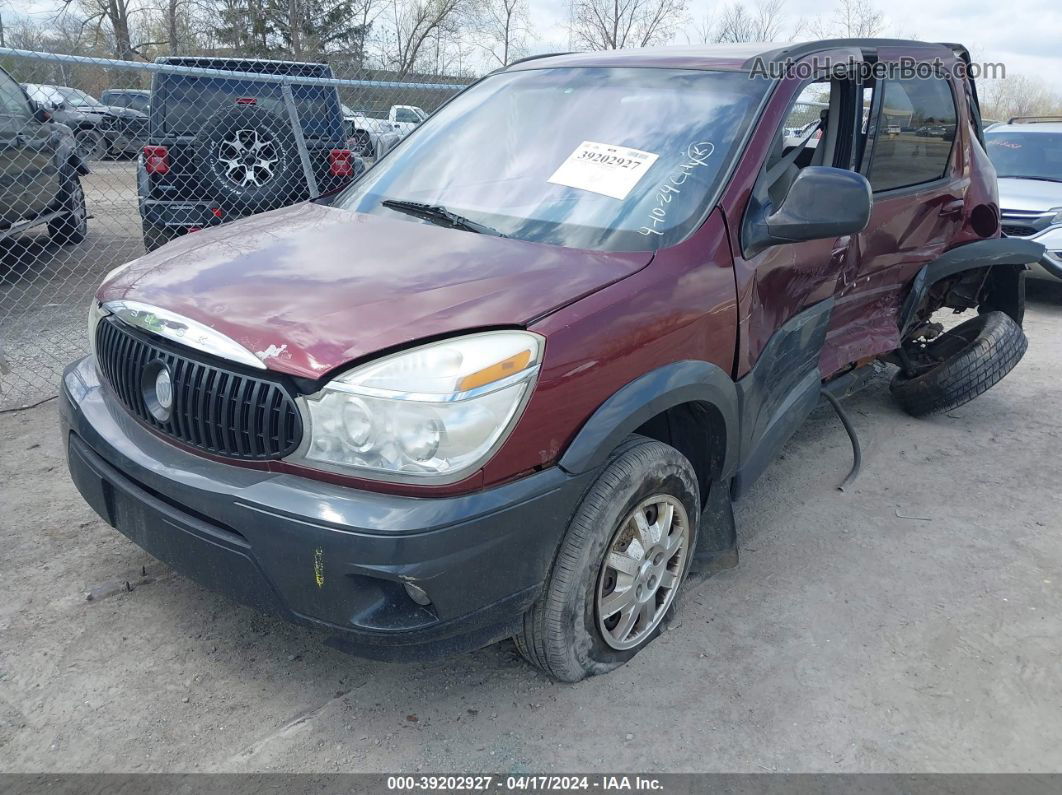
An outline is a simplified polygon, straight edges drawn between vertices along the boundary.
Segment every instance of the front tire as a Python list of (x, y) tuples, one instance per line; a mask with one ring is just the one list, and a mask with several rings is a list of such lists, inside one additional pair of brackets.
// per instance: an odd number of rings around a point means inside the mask
[(618, 668), (655, 639), (674, 613), (677, 597), (696, 548), (700, 499), (696, 476), (689, 461), (671, 446), (637, 436), (620, 449), (585, 496), (569, 525), (543, 593), (525, 616), (523, 628), (514, 641), (526, 660), (559, 681), (573, 682)]
[(108, 144), (103, 133), (96, 129), (90, 128), (76, 130), (74, 137), (76, 152), (84, 162), (101, 160), (108, 150)]

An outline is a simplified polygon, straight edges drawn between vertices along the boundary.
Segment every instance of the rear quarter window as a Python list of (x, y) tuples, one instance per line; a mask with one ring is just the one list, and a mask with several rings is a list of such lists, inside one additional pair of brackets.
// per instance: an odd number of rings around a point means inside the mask
[(877, 121), (876, 135), (867, 176), (873, 189), (877, 192), (932, 182), (942, 178), (947, 172), (957, 128), (957, 112), (949, 82), (941, 77), (886, 80)]
[[(287, 115), (280, 84), (255, 81), (216, 79), (170, 75), (160, 75), (152, 109), (157, 129), (168, 135), (194, 135), (212, 118), (242, 104), (252, 104), (286, 119)], [(293, 85), (292, 90), (304, 135), (309, 139), (343, 141), (345, 137), (338, 96), (335, 87)]]

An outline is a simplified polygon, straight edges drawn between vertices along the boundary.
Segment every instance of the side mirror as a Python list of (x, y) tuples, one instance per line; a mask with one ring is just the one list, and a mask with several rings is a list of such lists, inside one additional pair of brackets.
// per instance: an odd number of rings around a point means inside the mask
[(816, 166), (809, 166), (800, 170), (780, 205), (776, 208), (768, 201), (760, 200), (754, 194), (745, 220), (742, 237), (745, 256), (751, 256), (771, 246), (802, 241), (834, 238), (862, 231), (868, 223), (872, 206), (872, 192), (868, 180), (860, 174), (844, 169)]
[(35, 120), (41, 123), (45, 123), (52, 120), (52, 113), (41, 103), (33, 100), (32, 105), (33, 116)]

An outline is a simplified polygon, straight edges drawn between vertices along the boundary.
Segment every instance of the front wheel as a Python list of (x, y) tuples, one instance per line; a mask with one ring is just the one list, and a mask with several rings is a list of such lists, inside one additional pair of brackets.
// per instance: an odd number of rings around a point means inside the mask
[(75, 133), (75, 144), (76, 152), (84, 162), (101, 160), (108, 149), (108, 145), (103, 133), (95, 128), (78, 129)]
[(696, 545), (700, 502), (696, 476), (689, 461), (671, 446), (638, 436), (621, 449), (594, 483), (570, 523), (542, 595), (525, 616), (523, 629), (515, 639), (519, 651), (528, 661), (560, 681), (573, 682), (618, 668), (651, 642), (671, 618)]

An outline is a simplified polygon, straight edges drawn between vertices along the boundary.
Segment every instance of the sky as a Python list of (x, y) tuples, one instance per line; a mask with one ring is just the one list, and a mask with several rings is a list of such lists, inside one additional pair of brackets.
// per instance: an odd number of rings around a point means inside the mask
[[(1002, 62), (1009, 72), (1038, 77), (1062, 93), (1062, 3), (1057, 0), (1024, 0), (1016, 5), (996, 0), (970, 0), (955, 4), (930, 0), (876, 0), (876, 6), (885, 15), (885, 28), (882, 35), (936, 41), (958, 42), (966, 45), (978, 61)], [(565, 24), (568, 13), (568, 0), (529, 0), (535, 34), (531, 50), (537, 52), (569, 48), (568, 35)], [(0, 0), (0, 10), (7, 19), (23, 13), (39, 20), (52, 17), (59, 0)], [(783, 11), (786, 21), (785, 29), (790, 31), (801, 15), (812, 15), (808, 10), (822, 8), (824, 16), (828, 15), (830, 0), (815, 4), (787, 0)], [(721, 0), (690, 0), (689, 12), (692, 19), (701, 20), (725, 5)], [(687, 44), (681, 33), (675, 44)]]

